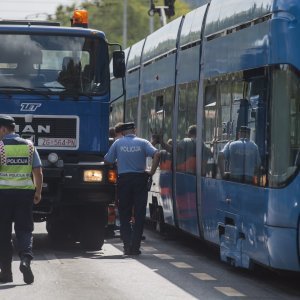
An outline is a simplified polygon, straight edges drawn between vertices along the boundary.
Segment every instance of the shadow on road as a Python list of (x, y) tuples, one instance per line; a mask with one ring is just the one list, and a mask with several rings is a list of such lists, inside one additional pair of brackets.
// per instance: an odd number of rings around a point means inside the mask
[(17, 287), (27, 286), (27, 284), (10, 284), (12, 283), (5, 284), (1, 284), (0, 282), (0, 290), (6, 290), (11, 289)]
[[(300, 299), (300, 290), (299, 283), (300, 275), (297, 273), (280, 273), (257, 266), (252, 270), (247, 270), (235, 268), (220, 261), (218, 249), (199, 240), (181, 233), (172, 231), (169, 235), (163, 236), (148, 229), (146, 231), (146, 240), (142, 242), (142, 255), (138, 256), (122, 256), (119, 252), (123, 250), (122, 242), (118, 236), (108, 238), (105, 242), (119, 250), (116, 255), (112, 255), (103, 250), (93, 252), (81, 250), (80, 243), (69, 240), (57, 242), (51, 241), (46, 233), (34, 233), (34, 251), (36, 255), (35, 260), (68, 259), (76, 259), (85, 258), (103, 260), (113, 260), (134, 259), (157, 273), (187, 292), (197, 298), (200, 287), (213, 282), (201, 281), (191, 276), (191, 272), (210, 272), (211, 276), (230, 282), (234, 282), (236, 286), (244, 282), (251, 285), (260, 287), (263, 290), (270, 290), (270, 295), (278, 293), (283, 293), (288, 297)], [(167, 268), (165, 263), (154, 254), (160, 254), (171, 255), (180, 261), (190, 265), (201, 265), (201, 270), (193, 269), (182, 269), (180, 270), (169, 264)], [(13, 288), (15, 285), (0, 285), (0, 289)], [(199, 287), (193, 290), (190, 283), (193, 280), (198, 282), (194, 286)], [(189, 278), (185, 281), (181, 278)]]

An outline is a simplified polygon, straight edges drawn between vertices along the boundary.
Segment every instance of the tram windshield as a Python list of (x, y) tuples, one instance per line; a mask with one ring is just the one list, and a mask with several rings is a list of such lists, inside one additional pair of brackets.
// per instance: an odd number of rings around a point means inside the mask
[(95, 94), (103, 94), (107, 92), (109, 87), (108, 54), (107, 45), (104, 40), (95, 37), (69, 36), (64, 35), (59, 36), (40, 34), (31, 35), (23, 34), (0, 34), (0, 90), (4, 89), (23, 92), (34, 92), (38, 91), (48, 93), (84, 95)]
[(270, 119), (271, 125), (269, 169), (269, 186), (279, 187), (285, 184), (295, 173), (300, 164), (300, 80), (299, 73), (297, 72), (291, 67), (287, 65), (281, 65), (273, 69), (272, 76)]

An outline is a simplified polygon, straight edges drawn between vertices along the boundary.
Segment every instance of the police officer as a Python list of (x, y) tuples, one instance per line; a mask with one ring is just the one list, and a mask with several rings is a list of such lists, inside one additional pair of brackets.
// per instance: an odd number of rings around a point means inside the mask
[(122, 133), (124, 123), (120, 122), (116, 124), (114, 128), (115, 132), (115, 137), (114, 139), (116, 140), (123, 137), (123, 131)]
[[(121, 234), (124, 245), (124, 255), (139, 255), (144, 223), (146, 212), (147, 197), (148, 193), (147, 184), (148, 178), (154, 174), (159, 163), (159, 159), (160, 155), (158, 150), (152, 146), (150, 142), (144, 139), (138, 138), (135, 134), (135, 123), (123, 123), (122, 130), (124, 137), (115, 141), (104, 158), (107, 163), (113, 163), (117, 160), (118, 176), (118, 190), (119, 204), (120, 226)], [(145, 171), (146, 167), (146, 157), (152, 157), (153, 159), (150, 171)], [(134, 215), (135, 223), (133, 227), (130, 223), (134, 207)]]
[(1, 270), (0, 277), (0, 283), (13, 282), (12, 269), (11, 270), (13, 250), (12, 245), (12, 224), (14, 221), (14, 226), (20, 258), (20, 270), (23, 274), (23, 279), (26, 284), (31, 284), (34, 280), (34, 276), (31, 269), (30, 264), (33, 257), (32, 248), (32, 242), (33, 220), (32, 211), (33, 203), (38, 204), (41, 199), (42, 184), (43, 178), (41, 160), (36, 150), (31, 141), (20, 138), (15, 132), (15, 122), (13, 118), (9, 116), (0, 115), (0, 213), (0, 266)]
[[(251, 129), (246, 126), (240, 126), (238, 134), (238, 140), (228, 142), (224, 147), (219, 153), (218, 157), (218, 161), (220, 172), (222, 177), (225, 178), (229, 177), (229, 179), (242, 182), (253, 183), (254, 176), (257, 175), (261, 164), (261, 161), (258, 146), (254, 142), (250, 140), (250, 135)], [(229, 172), (225, 173), (225, 161), (228, 165)]]

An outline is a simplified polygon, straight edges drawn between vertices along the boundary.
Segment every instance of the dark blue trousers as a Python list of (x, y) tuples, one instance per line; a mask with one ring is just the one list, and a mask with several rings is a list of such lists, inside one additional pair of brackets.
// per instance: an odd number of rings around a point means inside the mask
[(11, 266), (13, 253), (12, 240), (12, 224), (14, 221), (14, 226), (19, 254), (20, 258), (27, 256), (33, 258), (32, 247), (33, 217), (32, 213), (34, 192), (33, 190), (0, 190), (0, 267), (4, 270), (5, 268), (9, 269)]
[[(129, 247), (133, 250), (139, 250), (141, 242), (143, 231), (146, 212), (147, 198), (148, 195), (147, 184), (148, 175), (145, 173), (128, 173), (124, 174), (121, 174), (118, 179), (118, 190), (119, 206), (120, 228), (122, 238), (124, 243), (124, 247)], [(130, 223), (132, 215), (134, 216), (135, 222), (133, 226)]]

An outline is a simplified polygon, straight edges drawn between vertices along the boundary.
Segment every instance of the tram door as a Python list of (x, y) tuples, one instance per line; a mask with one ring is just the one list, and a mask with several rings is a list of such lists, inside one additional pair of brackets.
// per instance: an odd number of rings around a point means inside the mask
[(183, 84), (179, 85), (177, 112), (177, 121), (174, 129), (175, 131), (176, 141), (173, 141), (175, 152), (174, 150), (175, 194), (175, 204), (177, 223), (178, 227), (183, 230), (197, 236), (199, 235), (196, 196), (196, 138), (197, 132), (196, 121), (196, 112), (198, 88), (198, 83), (194, 82)]
[[(265, 78), (260, 70), (250, 72), (236, 73), (214, 81), (207, 81), (205, 89), (204, 134), (204, 143), (213, 145), (212, 159), (216, 167), (214, 172), (203, 172), (204, 179), (202, 208), (204, 235), (206, 239), (220, 244), (220, 250), (221, 260), (230, 261), (237, 266), (249, 267), (251, 256), (260, 261), (265, 254), (264, 227), (264, 212), (266, 211), (264, 197), (265, 175), (266, 120), (266, 95), (267, 87)], [(256, 77), (252, 78), (253, 73)]]
[[(153, 103), (145, 110), (149, 114), (144, 116), (140, 122), (144, 123), (148, 120), (149, 141), (151, 139), (155, 146), (160, 149), (160, 162), (158, 170), (153, 178), (153, 183), (151, 189), (151, 198), (149, 202), (149, 211), (151, 219), (171, 225), (175, 225), (173, 207), (174, 206), (173, 199), (173, 175), (172, 168), (173, 164), (172, 157), (172, 124), (173, 120), (172, 116), (174, 89), (172, 88), (169, 88), (152, 93), (150, 102)], [(149, 161), (149, 166), (151, 165)]]

